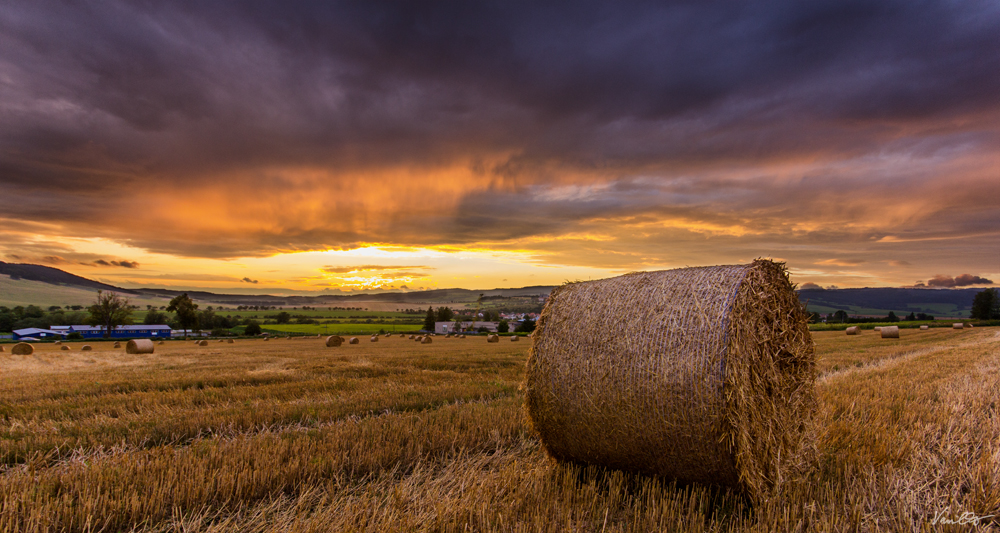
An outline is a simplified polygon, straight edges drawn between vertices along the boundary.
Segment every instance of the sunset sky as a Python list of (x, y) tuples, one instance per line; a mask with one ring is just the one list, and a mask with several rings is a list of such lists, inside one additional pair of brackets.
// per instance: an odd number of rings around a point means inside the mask
[(630, 271), (747, 262), (761, 256), (787, 261), (796, 282), (826, 287), (987, 286), (1000, 280), (1000, 3), (989, 1), (916, 2), (830, 1), (562, 3), (506, 2), (78, 2), (5, 2), (0, 10), (0, 261), (44, 264), (124, 287), (198, 288), (226, 292), (334, 291), (517, 287), (601, 278)]

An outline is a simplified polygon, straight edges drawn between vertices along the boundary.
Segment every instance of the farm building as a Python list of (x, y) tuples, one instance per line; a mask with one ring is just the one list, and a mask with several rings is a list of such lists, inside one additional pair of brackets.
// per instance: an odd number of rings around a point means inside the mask
[(29, 328), (14, 330), (12, 336), (13, 340), (38, 340), (59, 339), (63, 334), (57, 331), (51, 329)]
[(476, 331), (483, 327), (492, 332), (497, 332), (499, 322), (489, 321), (470, 321), (462, 322), (456, 328), (456, 322), (449, 321), (443, 322), (435, 322), (435, 333), (442, 334), (455, 333), (459, 331)]
[[(166, 325), (128, 325), (116, 327), (109, 338), (167, 338), (171, 336), (171, 328)], [(37, 330), (49, 334), (39, 338), (60, 338), (60, 336), (67, 336), (72, 333), (78, 333), (84, 338), (104, 338), (105, 328), (101, 326), (77, 325), (70, 326), (52, 326), (47, 330)], [(41, 333), (30, 335), (36, 338)], [(19, 335), (15, 330), (15, 340)]]

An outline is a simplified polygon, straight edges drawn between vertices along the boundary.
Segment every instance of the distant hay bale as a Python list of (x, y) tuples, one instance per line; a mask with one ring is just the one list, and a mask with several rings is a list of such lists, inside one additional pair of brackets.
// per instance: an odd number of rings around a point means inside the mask
[(62, 342), (57, 340), (54, 344), (57, 345), (61, 345), (62, 343)]
[(353, 337), (349, 340), (349, 344), (359, 344), (360, 341), (359, 340), (357, 337)]
[(922, 330), (929, 330), (929, 325), (921, 325), (919, 329)]
[(235, 342), (234, 339), (229, 339), (228, 338), (227, 343), (232, 344), (236, 343)]
[(411, 335), (413, 334), (409, 335), (408, 340), (413, 340), (415, 339), (415, 335)]
[(520, 338), (518, 335), (514, 335), (510, 337), (510, 341), (513, 342), (518, 342)]
[(401, 338), (405, 338), (406, 336), (406, 335), (402, 333), (398, 336)]
[(219, 339), (218, 342), (219, 343), (223, 343), (224, 341), (223, 339)]
[(463, 335), (459, 335), (460, 340), (461, 339), (465, 339), (467, 337), (464, 334)]
[(165, 341), (161, 340), (157, 343), (160, 345), (164, 345), (165, 343)]
[(61, 350), (65, 351), (69, 351), (70, 349), (70, 347), (66, 345), (62, 345), (61, 348)]
[(113, 346), (113, 348), (121, 348), (121, 343), (118, 341), (116, 341)]
[(126, 345), (126, 354), (150, 354), (154, 353), (154, 345), (151, 339), (134, 339), (128, 341)]
[(961, 330), (964, 329), (964, 324), (962, 323), (953, 323), (953, 329), (957, 330)]
[(423, 344), (431, 344), (433, 341), (432, 337), (428, 336), (426, 336), (420, 341), (422, 345)]
[(876, 332), (880, 332), (882, 328), (883, 327), (875, 327), (872, 329)]
[(326, 347), (338, 347), (342, 345), (345, 338), (335, 335), (327, 337), (325, 343)]
[(11, 353), (14, 355), (29, 355), (33, 354), (34, 350), (33, 345), (26, 343), (18, 343), (12, 348)]
[(859, 333), (859, 328), (856, 326), (851, 326), (853, 327), (849, 327), (845, 330), (847, 335), (858, 335)]
[(880, 332), (882, 339), (899, 339), (899, 326), (887, 326), (882, 328)]
[(263, 340), (265, 341), (269, 341), (270, 339), (270, 338), (265, 336)]
[(556, 459), (663, 476), (681, 481), (737, 487), (755, 501), (763, 501), (782, 481), (801, 475), (814, 456), (815, 358), (805, 312), (788, 279), (784, 264), (759, 259), (751, 264), (640, 272), (603, 280), (568, 284), (551, 291), (532, 340), (526, 372), (526, 412), (546, 451)]
[(200, 346), (208, 346), (208, 341), (206, 340), (202, 340), (197, 343)]
[(424, 336), (417, 336), (414, 340), (417, 342), (422, 342), (424, 338)]
[(6, 349), (2, 346), (0, 346), (0, 353), (4, 352), (5, 350)]
[(499, 336), (497, 335), (488, 335), (487, 338), (487, 342), (490, 343), (495, 343), (499, 342)]
[(91, 351), (92, 349), (93, 348), (89, 345), (84, 345), (81, 347), (81, 351)]
[(974, 324), (971, 324), (971, 323), (966, 326), (969, 328), (974, 328)]
[(370, 339), (370, 342), (378, 342), (379, 338), (377, 335), (372, 335)]

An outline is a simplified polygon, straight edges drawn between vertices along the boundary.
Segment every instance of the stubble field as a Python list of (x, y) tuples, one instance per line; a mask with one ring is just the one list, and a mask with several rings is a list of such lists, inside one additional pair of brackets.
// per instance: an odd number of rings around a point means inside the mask
[(1000, 527), (1000, 488), (1000, 333), (992, 327), (970, 330), (902, 330), (900, 340), (882, 340), (869, 330), (854, 338), (839, 332), (817, 332), (819, 413), (816, 422), (820, 456), (808, 478), (791, 481), (768, 502), (754, 508), (729, 491), (549, 461), (524, 421), (519, 387), (530, 342), (487, 344), (484, 338), (448, 339), (436, 336), (429, 346), (397, 337), (327, 349), (319, 338), (196, 345), (172, 340), (151, 355), (129, 355), (105, 342), (90, 342), (94, 351), (40, 344), (31, 356), (0, 355), (0, 531), (909, 531), (971, 531)]

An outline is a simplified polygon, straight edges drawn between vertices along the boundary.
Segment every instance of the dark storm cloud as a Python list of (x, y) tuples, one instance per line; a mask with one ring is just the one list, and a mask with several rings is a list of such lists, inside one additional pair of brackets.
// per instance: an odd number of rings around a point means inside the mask
[(259, 280), (255, 280), (248, 277), (244, 277), (241, 281), (246, 283), (257, 284), (258, 284)]
[(963, 274), (953, 278), (946, 275), (936, 275), (926, 282), (926, 286), (931, 287), (946, 288), (963, 287), (975, 285), (990, 285), (994, 281), (970, 274)]
[[(5, 6), (0, 15), (0, 176), (9, 216), (55, 223), (155, 251), (186, 256), (220, 257), (354, 246), (365, 241), (458, 245), (485, 239), (518, 239), (576, 231), (584, 221), (627, 218), (636, 223), (669, 219), (704, 228), (744, 227), (779, 237), (789, 223), (822, 211), (843, 219), (870, 212), (818, 175), (791, 186), (766, 173), (741, 181), (714, 175), (720, 170), (772, 165), (791, 158), (831, 163), (878, 157), (886, 153), (934, 159), (980, 154), (996, 145), (1000, 85), (1000, 9), (993, 2), (783, 2), (588, 3), (482, 2), (295, 2), (67, 3), (40, 1)], [(364, 205), (343, 205), (311, 227), (294, 219), (295, 206), (280, 214), (251, 210), (212, 226), (215, 205), (197, 203), (204, 192), (267, 197), (280, 191), (322, 192), (370, 175), (369, 187), (392, 191), (402, 183), (379, 176), (385, 167), (425, 168), (430, 183), (437, 168), (464, 165), (477, 186), (457, 197), (454, 210), (421, 211), (416, 200), (372, 223)], [(964, 203), (931, 205), (940, 233), (988, 231), (997, 214), (984, 205), (976, 218), (963, 214)], [(325, 169), (329, 175), (302, 184), (274, 169)], [(185, 208), (172, 221), (149, 218), (153, 201)], [(851, 174), (852, 182), (889, 187), (878, 170)], [(840, 227), (807, 230), (828, 242), (846, 236)], [(980, 182), (965, 192), (977, 206), (991, 187)], [(937, 177), (914, 173), (899, 178), (922, 186)], [(863, 227), (853, 238), (883, 238), (886, 232)], [(255, 231), (240, 221), (283, 221)], [(928, 229), (921, 228), (905, 238), (926, 238)], [(963, 192), (940, 194), (958, 200)], [(831, 195), (846, 201), (828, 205)]]

